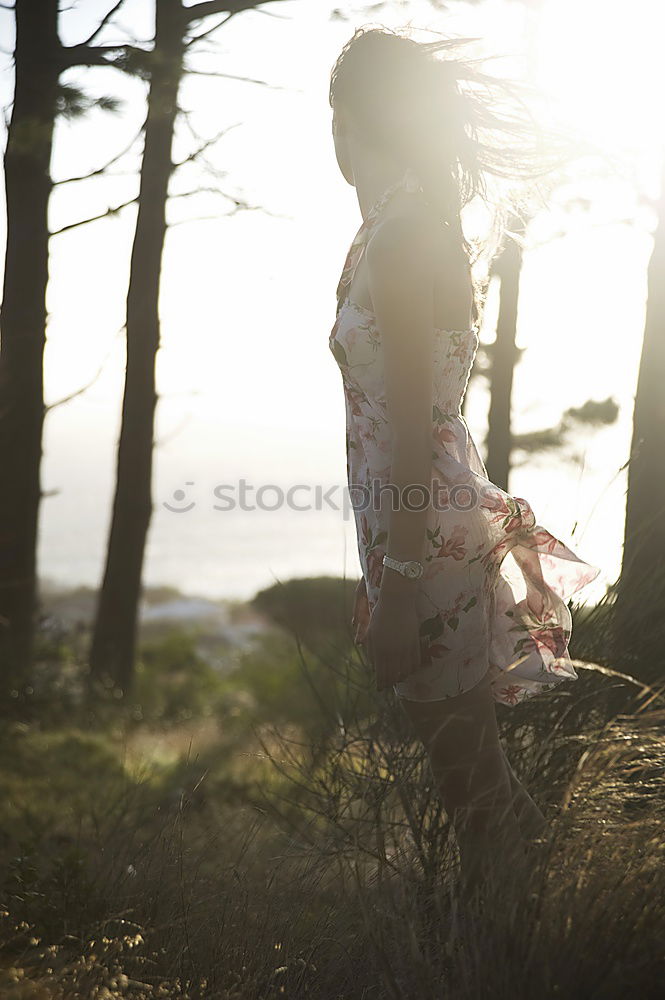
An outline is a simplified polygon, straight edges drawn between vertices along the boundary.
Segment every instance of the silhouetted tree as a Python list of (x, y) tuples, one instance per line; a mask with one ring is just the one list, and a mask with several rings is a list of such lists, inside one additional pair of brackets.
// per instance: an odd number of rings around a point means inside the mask
[(36, 595), (36, 543), (41, 492), (40, 469), (44, 408), (42, 362), (45, 343), (46, 313), (45, 297), (48, 278), (48, 206), (51, 189), (50, 165), (59, 76), (57, 22), (58, 0), (16, 0), (15, 93), (4, 159), (7, 218), (6, 259), (1, 317), (0, 384), (0, 465), (3, 481), (0, 497), (0, 653), (2, 694), (20, 686), (24, 671), (31, 659)]
[(181, 0), (159, 0), (155, 8), (155, 45), (149, 59), (150, 84), (136, 228), (132, 253), (126, 315), (127, 365), (117, 463), (116, 485), (103, 581), (100, 591), (90, 655), (91, 682), (113, 687), (123, 695), (130, 689), (134, 670), (139, 603), (145, 546), (152, 512), (152, 455), (156, 397), (155, 362), (160, 336), (158, 304), (162, 259), (166, 230), (166, 208), (169, 181), (173, 168), (171, 152), (187, 31), (192, 23), (215, 14), (226, 14), (225, 21), (239, 12), (260, 6), (263, 0), (209, 0), (186, 7)]
[(647, 681), (662, 673), (662, 650), (665, 639), (665, 282), (665, 163), (662, 172), (657, 224), (648, 272), (648, 295), (643, 344), (634, 406), (633, 431), (629, 464), (622, 570), (617, 595), (614, 638), (617, 649), (635, 657), (634, 672)]
[[(58, 83), (61, 72), (90, 60), (91, 43), (123, 1), (116, 2), (88, 39), (75, 47), (62, 46), (58, 33), (58, 0), (16, 0), (15, 84), (13, 105), (4, 157), (7, 216), (7, 235), (3, 301), (0, 316), (0, 464), (4, 480), (0, 498), (0, 692), (19, 691), (27, 680), (32, 661), (37, 594), (36, 549), (41, 490), (40, 475), (44, 415), (43, 358), (46, 335), (46, 294), (49, 254), (48, 204), (53, 185), (50, 169), (55, 116), (80, 113), (89, 107), (78, 88)], [(125, 62), (130, 53), (116, 49), (103, 63), (108, 66)], [(103, 99), (101, 107), (114, 108), (114, 101)]]
[(136, 228), (132, 252), (126, 314), (126, 373), (120, 436), (118, 447), (116, 486), (103, 582), (100, 593), (90, 658), (91, 673), (99, 678), (108, 675), (123, 691), (130, 684), (134, 655), (137, 613), (146, 538), (152, 510), (151, 491), (154, 414), (156, 401), (155, 362), (160, 336), (158, 310), (161, 264), (166, 228), (165, 211), (169, 180), (172, 170), (171, 149), (177, 109), (177, 94), (182, 71), (185, 20), (180, 0), (160, 0), (155, 7), (156, 28), (154, 49), (150, 59), (150, 85)]
[[(500, 301), (495, 340), (491, 347), (491, 367), (489, 373), (490, 397), (486, 443), (486, 466), (490, 481), (507, 491), (513, 442), (511, 423), (512, 388), (514, 371), (519, 352), (516, 346), (517, 317), (522, 256), (521, 246), (515, 239), (507, 239), (500, 255), (494, 260), (492, 270), (500, 279)], [(521, 235), (524, 231), (523, 226), (518, 219), (513, 217), (510, 228)]]

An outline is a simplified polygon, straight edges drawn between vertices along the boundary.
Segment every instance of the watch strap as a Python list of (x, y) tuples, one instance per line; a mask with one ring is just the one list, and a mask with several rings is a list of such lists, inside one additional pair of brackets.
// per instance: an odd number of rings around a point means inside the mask
[[(424, 569), (423, 564), (416, 560), (409, 560), (403, 561), (397, 560), (385, 554), (383, 558), (383, 565), (393, 569), (408, 579), (418, 579), (423, 573)], [(418, 572), (413, 574), (407, 570), (409, 566), (417, 567)]]

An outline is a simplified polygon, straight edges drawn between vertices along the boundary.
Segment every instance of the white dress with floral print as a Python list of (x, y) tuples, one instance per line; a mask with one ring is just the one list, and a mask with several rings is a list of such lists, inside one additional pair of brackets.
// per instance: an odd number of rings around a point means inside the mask
[[(478, 344), (476, 329), (462, 331), (434, 331), (432, 439), (432, 491), (428, 508), (423, 577), (415, 583), (423, 667), (393, 686), (396, 694), (421, 702), (455, 696), (475, 686), (489, 672), (495, 701), (511, 705), (577, 677), (568, 653), (572, 619), (566, 601), (601, 572), (584, 561), (537, 522), (529, 503), (493, 485), (460, 410)], [(347, 293), (371, 229), (398, 183), (387, 190), (363, 222), (349, 250), (338, 288), (338, 313), (328, 344), (341, 371), (346, 409), (347, 476), (356, 524), (359, 556), (371, 609), (378, 598), (388, 531), (389, 493), (380, 486), (390, 483), (391, 447), (382, 368), (381, 336), (372, 313), (350, 301)]]

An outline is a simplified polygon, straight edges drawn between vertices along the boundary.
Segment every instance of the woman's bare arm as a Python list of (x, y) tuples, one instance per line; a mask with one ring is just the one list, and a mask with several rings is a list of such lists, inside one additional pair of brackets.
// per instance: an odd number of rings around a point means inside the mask
[[(382, 341), (387, 412), (392, 432), (392, 461), (391, 482), (398, 493), (398, 503), (385, 498), (389, 505), (387, 553), (398, 560), (422, 560), (428, 508), (431, 502), (433, 330), (434, 326), (434, 273), (436, 257), (431, 230), (422, 216), (391, 216), (379, 227), (369, 242), (366, 251), (370, 294)], [(417, 593), (417, 582), (384, 568), (380, 591), (380, 599), (401, 600)]]

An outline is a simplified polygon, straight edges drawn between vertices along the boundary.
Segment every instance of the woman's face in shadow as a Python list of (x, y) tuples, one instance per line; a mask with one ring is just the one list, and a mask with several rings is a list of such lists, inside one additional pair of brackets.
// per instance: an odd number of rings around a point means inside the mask
[(354, 186), (355, 182), (352, 169), (347, 126), (348, 119), (343, 110), (338, 106), (333, 106), (332, 131), (336, 157), (339, 168), (344, 178), (350, 185)]

